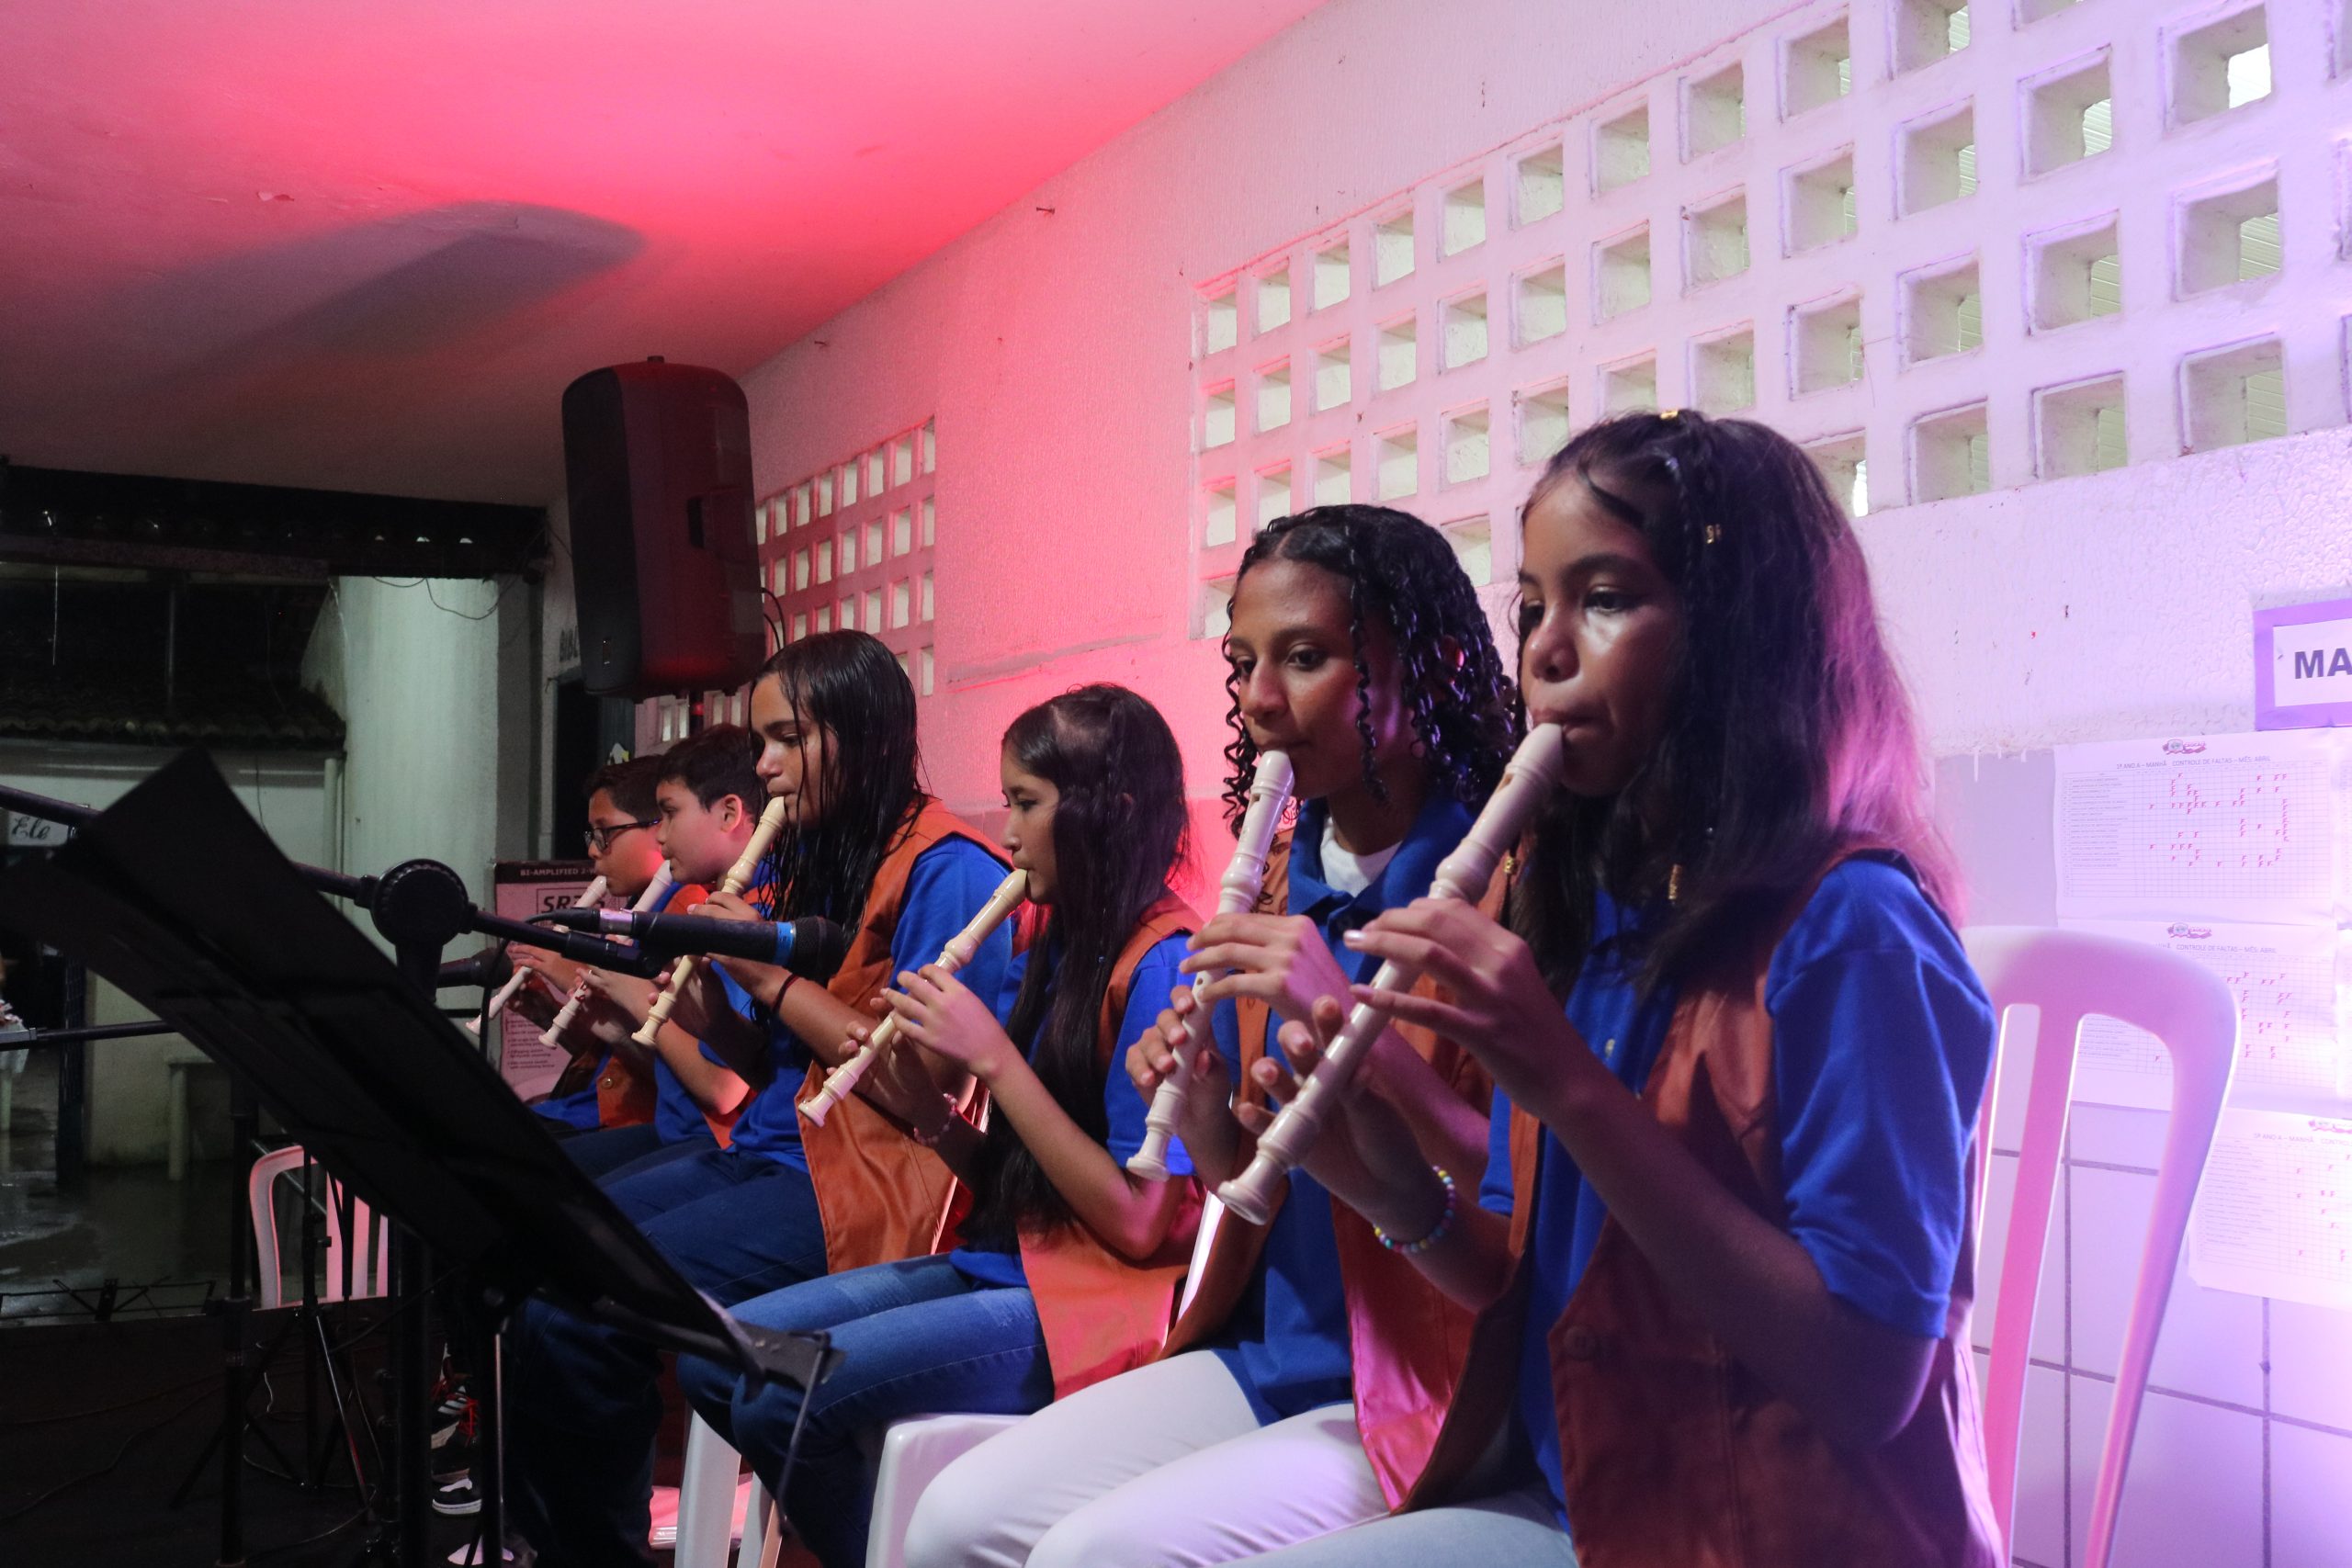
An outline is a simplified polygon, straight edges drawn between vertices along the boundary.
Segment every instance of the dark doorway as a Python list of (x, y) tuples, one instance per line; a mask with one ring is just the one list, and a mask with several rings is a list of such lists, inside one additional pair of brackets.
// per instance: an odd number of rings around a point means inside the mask
[(634, 754), (635, 706), (625, 698), (599, 698), (589, 695), (577, 673), (555, 684), (551, 852), (560, 857), (579, 855), (587, 824), (586, 801), (579, 787), (588, 774), (606, 761)]

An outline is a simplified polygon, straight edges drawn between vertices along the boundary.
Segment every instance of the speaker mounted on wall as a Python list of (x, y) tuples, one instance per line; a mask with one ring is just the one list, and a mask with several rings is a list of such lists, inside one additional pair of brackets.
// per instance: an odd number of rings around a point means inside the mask
[(753, 503), (747, 400), (738, 384), (721, 372), (654, 359), (592, 371), (571, 383), (562, 396), (562, 414), (569, 512), (583, 676), (589, 694), (633, 698), (739, 687), (754, 674), (766, 651), (759, 569), (752, 530)]

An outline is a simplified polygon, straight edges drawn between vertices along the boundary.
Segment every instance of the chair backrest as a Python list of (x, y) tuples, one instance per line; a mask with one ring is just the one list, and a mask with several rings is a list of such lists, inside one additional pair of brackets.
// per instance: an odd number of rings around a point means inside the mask
[[(2106, 1568), (2142, 1399), (2193, 1202), (2236, 1061), (2239, 1022), (2235, 1000), (2218, 978), (2188, 959), (2149, 944), (2086, 933), (2025, 927), (1978, 927), (1963, 932), (1967, 951), (1995, 1005), (2002, 1035), (1978, 1130), (1979, 1172), (1975, 1208), (1982, 1224), (1993, 1149), (2015, 1145), (2019, 1156), (1993, 1323), (1984, 1427), (1996, 1515), (2006, 1541), (2011, 1532), (2030, 1337), (2070, 1105), (2079, 1030), (2087, 1014), (2112, 1018), (2148, 1032), (2163, 1043), (2172, 1062), (2172, 1105), (2148, 1227), (2119, 1363), (2116, 1393), (2101, 1453), (2086, 1561), (2089, 1568)], [(2030, 1059), (2020, 1127), (2008, 1125), (2007, 1082)], [(2030, 1031), (2010, 1010), (2029, 1008), (2039, 1014)]]
[[(345, 1300), (345, 1267), (347, 1249), (350, 1265), (349, 1297), (379, 1296), (388, 1292), (390, 1225), (356, 1197), (346, 1198), (341, 1184), (320, 1168), (317, 1191), (323, 1211), (322, 1272), (317, 1299), (323, 1301)], [(284, 1263), (277, 1228), (275, 1184), (283, 1178), (300, 1190), (305, 1152), (300, 1145), (288, 1145), (256, 1157), (248, 1179), (248, 1201), (255, 1241), (260, 1307), (266, 1310), (284, 1305)], [(346, 1201), (349, 1216), (348, 1238), (345, 1227)]]
[(256, 1244), (255, 1267), (259, 1281), (259, 1307), (271, 1310), (283, 1304), (283, 1272), (278, 1242), (274, 1188), (277, 1179), (290, 1170), (299, 1171), (304, 1154), (299, 1146), (288, 1145), (256, 1157), (248, 1174), (248, 1209)]

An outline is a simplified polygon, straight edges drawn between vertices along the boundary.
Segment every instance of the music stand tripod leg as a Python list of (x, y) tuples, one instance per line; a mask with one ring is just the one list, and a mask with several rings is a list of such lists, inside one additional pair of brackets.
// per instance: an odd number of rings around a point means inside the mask
[[(393, 1432), (394, 1452), (390, 1467), (401, 1568), (424, 1568), (429, 1549), (429, 1433), (426, 1427), (425, 1297), (430, 1293), (431, 1263), (424, 1245), (408, 1227), (396, 1225), (391, 1238), (391, 1295), (398, 1303), (392, 1322)], [(437, 998), (437, 972), (445, 947), (465, 930), (471, 905), (463, 880), (447, 866), (425, 859), (399, 863), (380, 876), (369, 911), (375, 926), (393, 945), (397, 968), (429, 1003)]]

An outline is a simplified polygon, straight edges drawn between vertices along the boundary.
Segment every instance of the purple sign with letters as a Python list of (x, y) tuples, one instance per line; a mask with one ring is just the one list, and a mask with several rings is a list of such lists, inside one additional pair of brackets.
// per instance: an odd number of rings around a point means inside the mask
[(2352, 727), (2352, 598), (2255, 611), (2256, 723), (2257, 729)]

